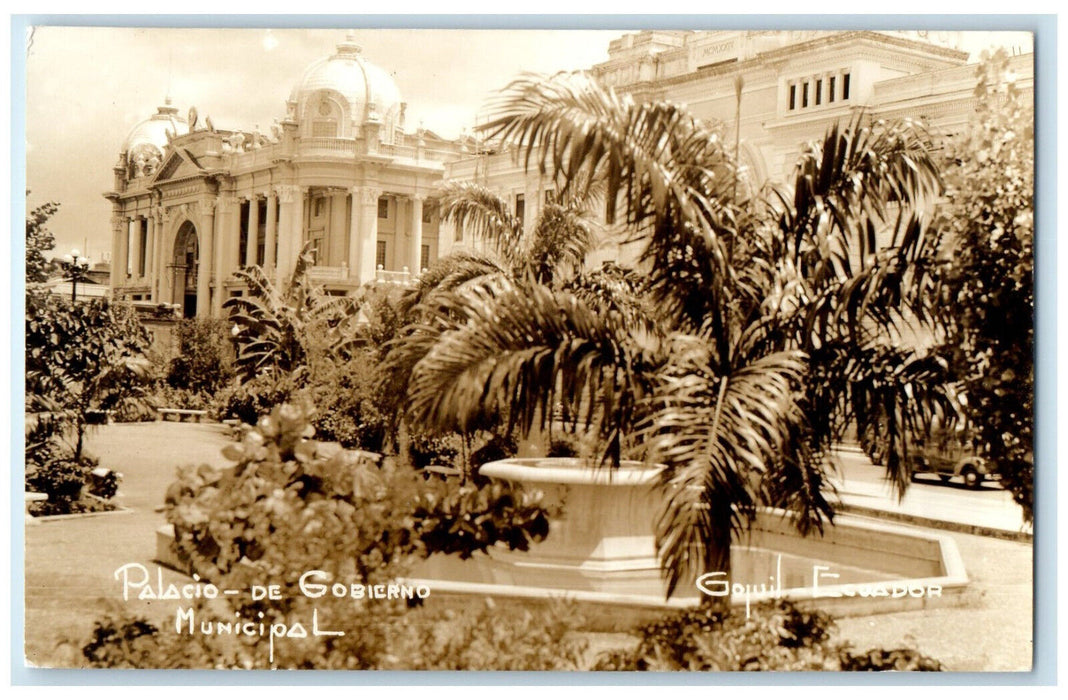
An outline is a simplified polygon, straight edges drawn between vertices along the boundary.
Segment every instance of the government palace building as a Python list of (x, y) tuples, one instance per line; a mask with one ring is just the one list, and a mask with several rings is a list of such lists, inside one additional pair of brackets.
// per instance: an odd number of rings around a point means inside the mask
[[(114, 167), (114, 188), (104, 195), (113, 203), (111, 287), (115, 299), (174, 306), (184, 316), (221, 316), (223, 300), (247, 292), (236, 271), (258, 265), (280, 283), (290, 276), (302, 248), (310, 242), (315, 253), (309, 277), (333, 294), (350, 294), (368, 282), (407, 284), (448, 252), (479, 245), (468, 234), (440, 222), (434, 197), (445, 181), (478, 181), (506, 199), (529, 227), (554, 188), (553, 183), (524, 170), (514, 154), (467, 136), (449, 141), (426, 129), (407, 129), (404, 100), (388, 72), (368, 61), (351, 34), (329, 56), (309, 66), (296, 81), (283, 115), (268, 132), (218, 125), (166, 103), (129, 133)], [(722, 126), (726, 139), (739, 138), (739, 156), (751, 184), (784, 180), (805, 144), (820, 138), (834, 122), (846, 123), (861, 111), (872, 118), (910, 118), (923, 123), (936, 138), (959, 132), (975, 111), (976, 67), (960, 47), (960, 32), (792, 31), (654, 31), (626, 34), (608, 45), (608, 60), (587, 69), (604, 84), (642, 100), (663, 100), (685, 104), (696, 117)], [(1033, 53), (1011, 58), (1018, 86), (1033, 95)], [(628, 260), (628, 251), (607, 243), (592, 257), (590, 264)]]

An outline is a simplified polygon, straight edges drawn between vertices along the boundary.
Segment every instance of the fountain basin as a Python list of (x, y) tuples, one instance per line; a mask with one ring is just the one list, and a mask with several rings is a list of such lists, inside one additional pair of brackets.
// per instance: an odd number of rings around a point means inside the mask
[[(625, 463), (619, 469), (595, 468), (576, 458), (508, 459), (483, 465), (480, 474), (543, 492), (545, 506), (561, 509), (558, 517), (551, 518), (549, 537), (524, 552), (498, 547), (465, 561), (453, 556), (435, 555), (414, 570), (412, 580), (430, 587), (437, 600), (485, 596), (528, 604), (562, 598), (581, 604), (587, 616), (611, 630), (675, 609), (696, 606), (702, 597), (696, 581), (680, 585), (672, 597), (667, 598), (655, 547), (654, 525), (660, 499), (655, 489), (661, 469), (635, 462)], [(743, 607), (766, 599), (787, 598), (841, 615), (867, 614), (959, 604), (968, 579), (952, 538), (865, 518), (840, 516), (820, 534), (803, 537), (797, 533), (786, 512), (767, 508), (759, 513), (751, 529), (733, 543), (731, 580), (708, 571), (703, 585), (712, 592), (730, 589), (731, 605)]]

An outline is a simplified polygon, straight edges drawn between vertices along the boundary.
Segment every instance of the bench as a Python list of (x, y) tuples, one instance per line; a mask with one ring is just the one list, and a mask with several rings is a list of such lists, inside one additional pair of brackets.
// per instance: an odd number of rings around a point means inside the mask
[(178, 422), (182, 422), (188, 417), (199, 423), (202, 418), (207, 416), (207, 411), (203, 410), (164, 408), (159, 408), (157, 411), (159, 415), (159, 421), (166, 421), (168, 416), (174, 416)]

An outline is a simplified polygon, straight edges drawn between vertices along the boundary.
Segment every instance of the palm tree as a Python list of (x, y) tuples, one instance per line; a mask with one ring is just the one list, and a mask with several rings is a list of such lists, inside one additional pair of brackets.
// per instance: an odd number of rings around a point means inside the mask
[(278, 288), (260, 267), (252, 267), (235, 273), (248, 287), (247, 295), (228, 299), (222, 306), (229, 311), (229, 320), (234, 324), (233, 339), (238, 348), (236, 363), (244, 381), (248, 381), (263, 373), (293, 374), (303, 372), (308, 365), (311, 344), (321, 345), (325, 341), (330, 344), (325, 350), (341, 358), (357, 340), (356, 332), (350, 326), (356, 323), (360, 300), (356, 298), (330, 296), (320, 287), (313, 285), (306, 271), (313, 262), (310, 242), (298, 258), (293, 274), (284, 287)]
[(887, 415), (890, 476), (902, 490), (906, 484), (907, 430), (954, 408), (938, 358), (895, 345), (894, 340), (931, 321), (928, 271), (934, 258), (922, 234), (921, 211), (941, 185), (922, 135), (910, 124), (868, 123), (862, 115), (808, 148), (795, 169), (792, 191), (738, 192), (735, 161), (719, 135), (673, 104), (634, 102), (577, 73), (548, 78), (521, 77), (502, 94), (487, 130), (560, 185), (561, 196), (579, 198), (604, 187), (609, 223), (619, 217), (642, 247), (640, 259), (649, 314), (600, 313), (595, 303), (568, 290), (556, 289), (531, 275), (508, 284), (476, 285), (441, 296), (417, 332), (423, 344), (412, 372), (407, 395), (413, 420), (437, 427), (458, 425), (498, 412), (523, 430), (546, 419), (546, 407), (559, 400), (576, 409), (577, 421), (611, 443), (605, 458), (618, 464), (620, 443), (628, 433), (649, 447), (647, 457), (663, 464), (664, 508), (656, 527), (669, 595), (683, 581), (703, 571), (728, 571), (731, 535), (747, 527), (759, 506), (787, 507), (802, 531), (820, 528), (829, 516), (825, 455), (851, 419), (862, 426)]

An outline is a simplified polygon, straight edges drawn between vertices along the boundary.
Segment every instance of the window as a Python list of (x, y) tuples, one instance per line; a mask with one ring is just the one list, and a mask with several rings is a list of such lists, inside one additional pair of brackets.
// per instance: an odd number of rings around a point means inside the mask
[(842, 100), (848, 100), (850, 96), (850, 73), (845, 73), (842, 77)]
[(836, 77), (832, 75), (829, 79), (828, 102), (833, 103), (836, 98)]
[(314, 200), (314, 217), (318, 218), (322, 216), (323, 210), (324, 198), (320, 197), (316, 197)]
[(257, 206), (259, 211), (258, 216), (257, 246), (256, 257), (257, 265), (263, 265), (265, 261), (266, 239), (266, 234), (267, 200), (257, 200)]
[(238, 259), (241, 267), (244, 268), (244, 264), (249, 233), (250, 213), (250, 201), (243, 201), (240, 206), (239, 248)]
[(422, 244), (420, 254), (420, 271), (429, 268), (430, 262), (430, 246), (427, 244)]
[(797, 84), (791, 84), (789, 87), (789, 110), (793, 110), (796, 109)]
[(515, 197), (515, 215), (519, 220), (521, 226), (525, 223), (525, 194), (517, 194)]
[(389, 211), (389, 202), (388, 198), (382, 197), (378, 199), (378, 219), (388, 219)]
[(546, 205), (558, 203), (556, 201), (555, 193), (553, 189), (547, 189), (544, 193), (544, 202)]
[(377, 241), (376, 254), (376, 268), (385, 268), (386, 261), (387, 245), (386, 241), (380, 240)]
[(815, 84), (815, 105), (820, 105), (821, 101), (823, 85), (823, 80), (817, 80)]
[(809, 84), (807, 81), (802, 84), (802, 102), (801, 104), (802, 108), (807, 108), (809, 104)]
[(147, 219), (141, 219), (139, 226), (139, 238), (138, 263), (138, 276), (144, 277), (146, 271), (146, 263), (148, 235), (148, 223)]
[(425, 201), (422, 210), (422, 223), (431, 223), (432, 213), (434, 206)]

